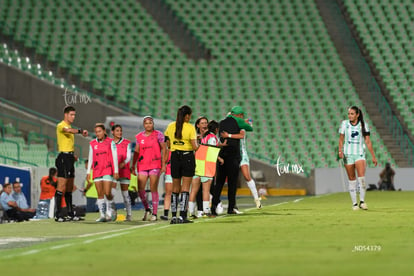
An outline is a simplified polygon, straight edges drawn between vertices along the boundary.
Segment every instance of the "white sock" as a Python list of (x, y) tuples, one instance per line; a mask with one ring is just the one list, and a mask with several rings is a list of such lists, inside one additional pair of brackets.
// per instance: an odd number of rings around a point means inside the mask
[(114, 198), (115, 198), (116, 190), (116, 188), (111, 188), (111, 193), (113, 197)]
[(255, 182), (252, 178), (251, 180), (247, 182), (247, 186), (248, 186), (255, 200), (258, 199), (258, 194)]
[(103, 199), (97, 199), (97, 203), (100, 214), (100, 217), (105, 217), (105, 208), (104, 204), (105, 200)]
[(357, 182), (356, 180), (349, 180), (349, 191), (353, 205), (357, 204), (357, 194), (356, 190)]
[(188, 209), (189, 209), (190, 216), (195, 214), (196, 203), (194, 202), (189, 201)]
[(202, 202), (203, 208), (203, 210), (204, 214), (208, 214), (211, 213), (210, 208), (210, 202), (208, 201), (204, 201)]
[(365, 178), (364, 176), (362, 177), (358, 177), (358, 181), (360, 186), (360, 201), (364, 202), (365, 201), (366, 187), (367, 189), (366, 184)]
[(108, 216), (111, 216), (113, 211), (112, 208), (113, 200), (109, 200), (107, 199), (105, 200), (106, 204), (106, 212)]
[(121, 191), (124, 201), (125, 209), (126, 207), (126, 212), (128, 216), (131, 216), (132, 211), (131, 208), (131, 202), (130, 197), (128, 191)]

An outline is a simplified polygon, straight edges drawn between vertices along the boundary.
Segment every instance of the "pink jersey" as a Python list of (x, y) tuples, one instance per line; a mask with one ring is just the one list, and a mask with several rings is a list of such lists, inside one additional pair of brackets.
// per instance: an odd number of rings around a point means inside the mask
[[(218, 144), (219, 143), (218, 139), (216, 135), (212, 133), (209, 133), (209, 134), (201, 139), (201, 143), (203, 144), (210, 145), (214, 145), (214, 146)], [(211, 140), (209, 144), (209, 141), (211, 139), (213, 140)]]
[(116, 154), (116, 147), (111, 138), (107, 137), (101, 142), (98, 142), (97, 139), (92, 140), (90, 143), (90, 159), (89, 163), (93, 163), (89, 166), (91, 166), (93, 170), (93, 179), (107, 175), (112, 175), (118, 172), (118, 163), (114, 164), (117, 158), (117, 156), (113, 154)]
[(165, 140), (163, 133), (155, 129), (151, 134), (147, 136), (144, 131), (137, 134), (136, 137), (137, 145), (139, 145), (138, 166), (139, 171), (149, 170), (154, 169), (161, 169), (161, 150), (160, 143), (163, 143)]
[(123, 168), (119, 168), (119, 177), (121, 178), (125, 178), (130, 179), (131, 172), (130, 171), (130, 161), (131, 153), (130, 140), (123, 138), (117, 143), (115, 143), (117, 148), (117, 150), (118, 164), (122, 162), (126, 162), (124, 167)]

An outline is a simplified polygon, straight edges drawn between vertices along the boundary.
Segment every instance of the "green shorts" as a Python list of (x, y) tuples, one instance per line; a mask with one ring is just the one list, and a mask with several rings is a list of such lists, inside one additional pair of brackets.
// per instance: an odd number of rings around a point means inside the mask
[(361, 154), (344, 154), (344, 158), (343, 158), (345, 166), (346, 165), (356, 164), (355, 163), (356, 161), (361, 160), (366, 160), (365, 155), (365, 153)]
[(207, 182), (208, 180), (212, 180), (213, 178), (214, 177), (209, 177), (201, 176), (200, 179), (201, 179), (201, 183)]
[(240, 165), (240, 167), (244, 165), (248, 165), (248, 167), (250, 163), (249, 158), (247, 154), (248, 153), (242, 153), (242, 157), (239, 167)]
[(125, 185), (129, 185), (130, 183), (130, 179), (126, 178), (119, 178), (118, 180), (114, 180), (115, 183), (119, 182), (121, 184)]
[(165, 178), (164, 182), (167, 183), (172, 183), (172, 179), (171, 174), (165, 174)]
[(110, 175), (103, 175), (105, 176), (94, 178), (94, 180), (93, 178), (94, 182), (104, 181), (108, 181), (113, 182), (114, 180), (114, 178)]

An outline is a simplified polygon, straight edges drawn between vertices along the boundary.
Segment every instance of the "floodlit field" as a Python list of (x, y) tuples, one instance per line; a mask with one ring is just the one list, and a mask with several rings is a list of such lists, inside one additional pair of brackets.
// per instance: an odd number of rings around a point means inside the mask
[(260, 210), (253, 209), (251, 198), (241, 198), (239, 206), (244, 206), (245, 213), (241, 215), (221, 216), (214, 219), (197, 219), (195, 224), (173, 225), (161, 221), (154, 223), (138, 221), (142, 216), (142, 212), (134, 211), (134, 222), (94, 223), (97, 214), (89, 214), (83, 222), (56, 223), (52, 221), (38, 221), (0, 225), (0, 270), (3, 275), (213, 275), (413, 275), (414, 269), (412, 258), (414, 254), (414, 192), (367, 192), (368, 211), (352, 211), (348, 193), (341, 193), (317, 197), (274, 197), (264, 201), (264, 208)]

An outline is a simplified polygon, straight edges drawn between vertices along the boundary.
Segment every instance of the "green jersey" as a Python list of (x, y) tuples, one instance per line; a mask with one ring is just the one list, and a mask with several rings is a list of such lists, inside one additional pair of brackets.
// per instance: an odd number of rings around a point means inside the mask
[[(344, 139), (343, 152), (345, 155), (356, 154), (358, 155), (365, 154), (365, 141), (364, 137), (362, 133), (362, 129), (361, 122), (358, 122), (356, 125), (352, 125), (349, 120), (343, 120), (339, 132), (340, 134), (344, 134)], [(365, 121), (365, 131), (369, 134), (369, 128), (367, 123)]]

